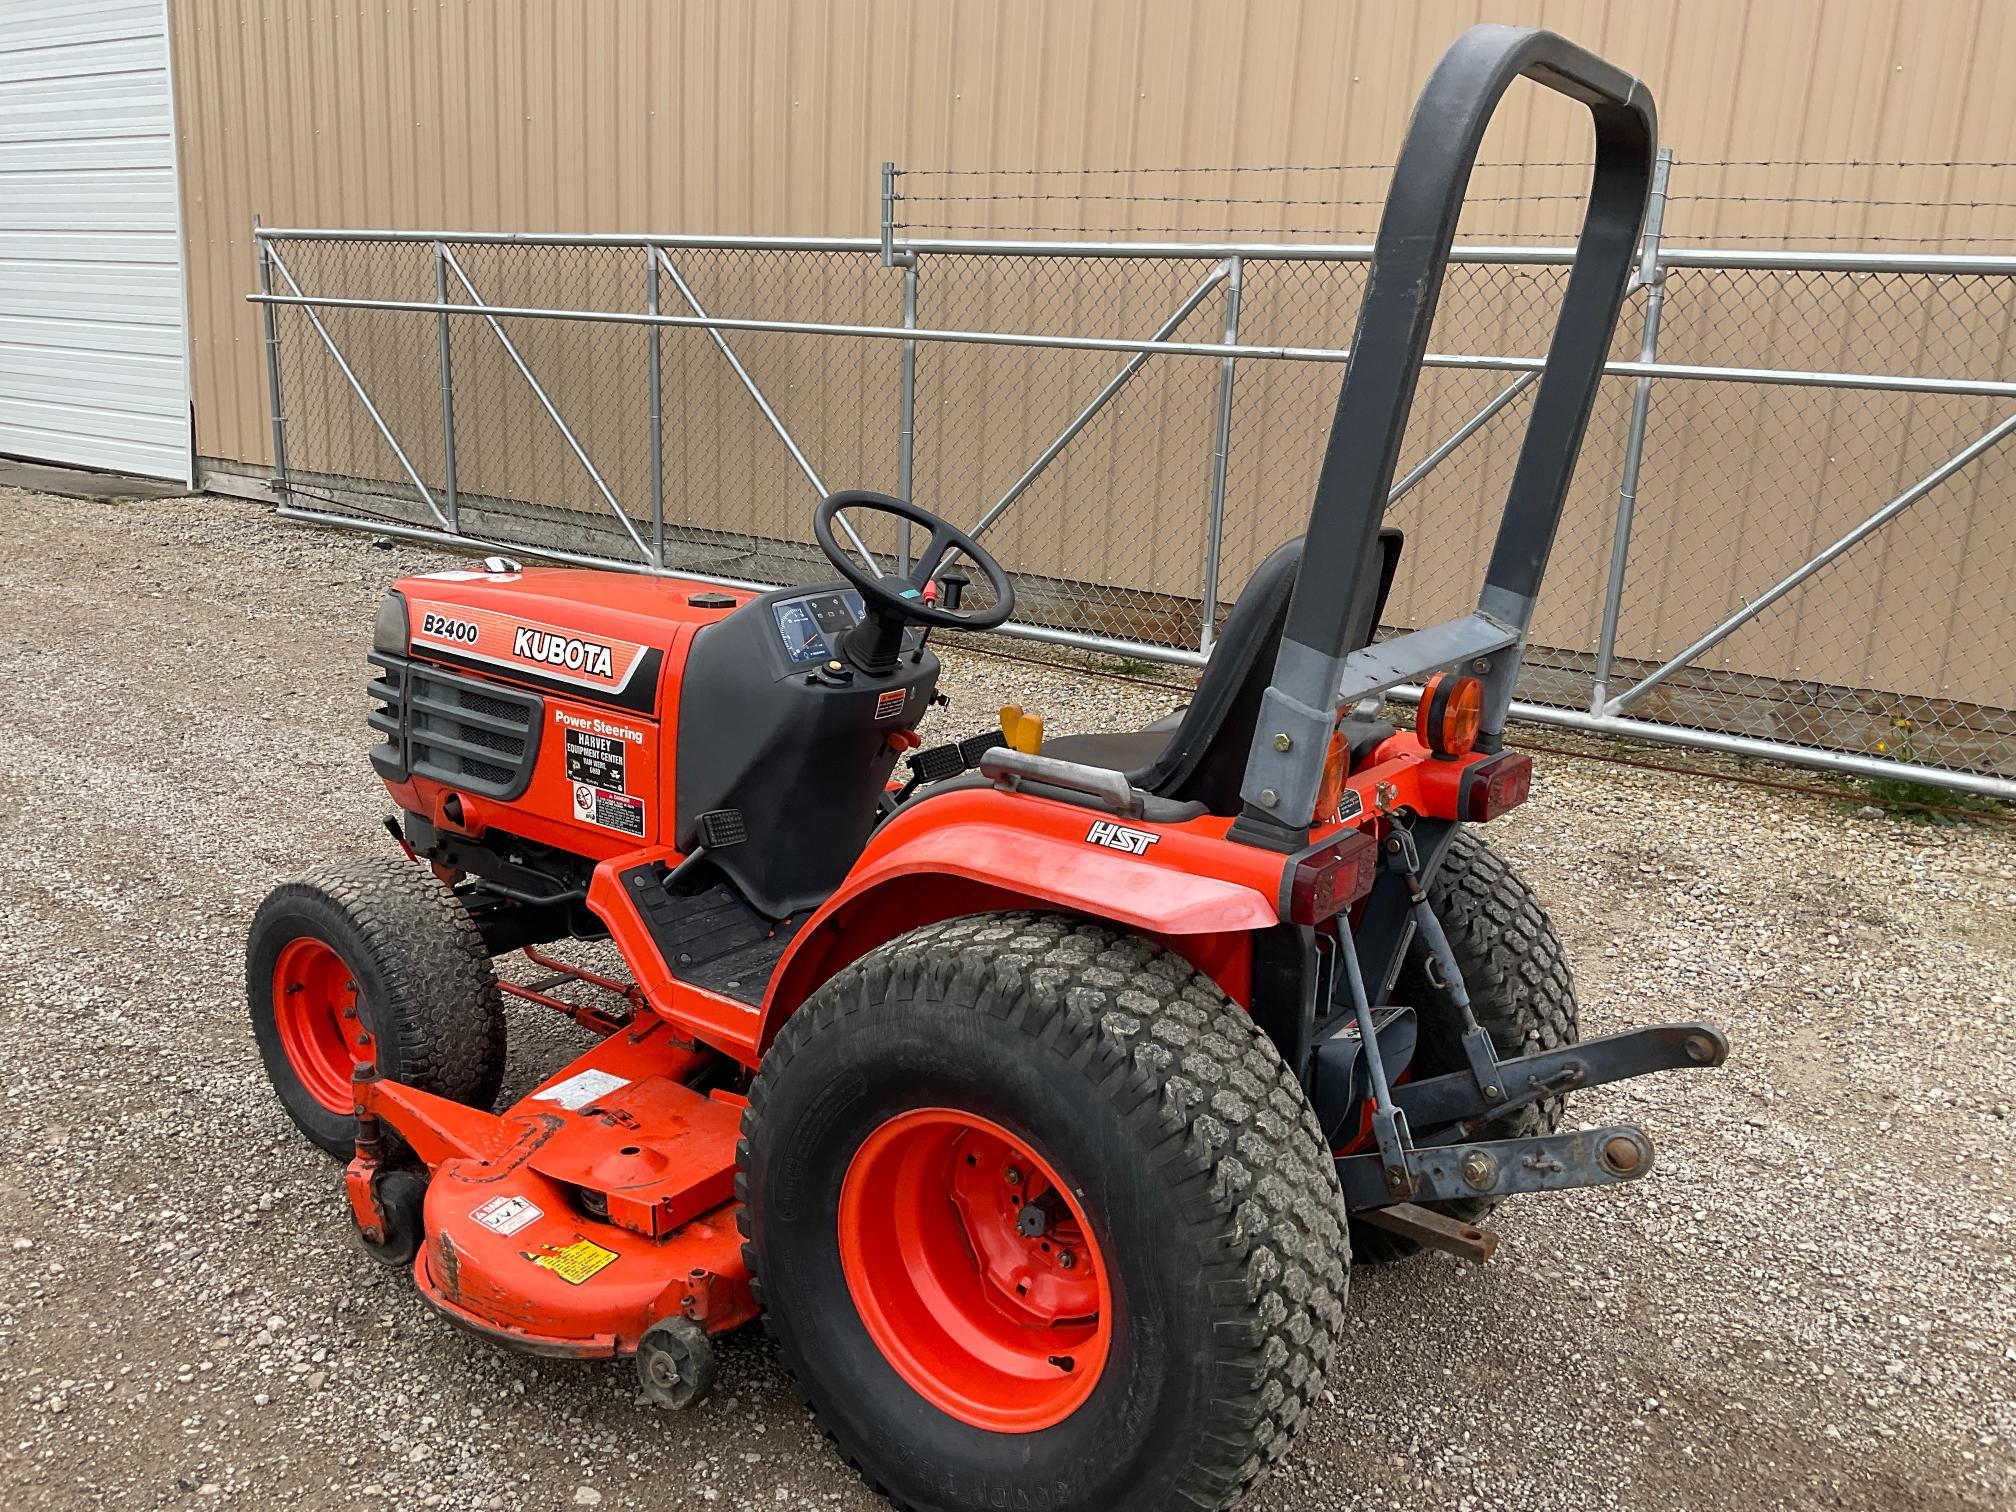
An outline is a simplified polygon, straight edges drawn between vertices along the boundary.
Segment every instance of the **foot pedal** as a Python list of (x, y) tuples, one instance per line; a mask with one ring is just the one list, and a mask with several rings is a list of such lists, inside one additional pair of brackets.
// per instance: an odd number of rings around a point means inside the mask
[(960, 742), (958, 748), (962, 762), (967, 769), (976, 768), (980, 759), (990, 749), (1007, 746), (1007, 741), (998, 729), (981, 733)]
[(744, 817), (739, 809), (729, 808), (706, 812), (698, 816), (697, 823), (701, 843), (710, 851), (716, 851), (744, 843), (748, 834)]
[(907, 761), (914, 785), (938, 782), (958, 775), (966, 769), (959, 744), (947, 744), (915, 752)]
[(956, 743), (950, 743), (919, 751), (907, 759), (912, 781), (904, 789), (905, 796), (917, 786), (946, 780), (973, 769), (988, 750), (1005, 745), (1006, 741), (997, 729), (980, 733)]

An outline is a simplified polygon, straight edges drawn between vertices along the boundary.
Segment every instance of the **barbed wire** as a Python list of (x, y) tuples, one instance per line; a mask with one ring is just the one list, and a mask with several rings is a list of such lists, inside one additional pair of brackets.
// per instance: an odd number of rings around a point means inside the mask
[[(1330, 173), (1354, 171), (1392, 171), (1392, 161), (1364, 163), (1129, 167), (1106, 167), (978, 168), (970, 169), (897, 167), (896, 176), (964, 177), (1029, 176), (1097, 176), (1141, 174), (1238, 173)], [(1589, 160), (1479, 162), (1474, 167), (1479, 170), (1540, 167), (1590, 167)]]
[(2016, 209), (2016, 201), (1990, 201), (1943, 199), (1908, 200), (1904, 199), (1765, 195), (1680, 194), (1668, 192), (1667, 203), (1745, 203), (1953, 209)]
[[(947, 169), (897, 169), (898, 178), (931, 180), (1032, 179), (1005, 192), (969, 192), (958, 186), (909, 185), (892, 200), (931, 216), (934, 211), (946, 217), (895, 221), (891, 230), (1005, 235), (1298, 237), (1351, 235), (1353, 221), (1364, 220), (1367, 234), (1374, 216), (1339, 216), (1330, 212), (1374, 210), (1385, 205), (1384, 195), (1344, 196), (1187, 193), (1082, 192), (1064, 187), (1058, 180), (1170, 174), (1330, 174), (1392, 170), (1392, 163), (1225, 165), (1205, 167)], [(1822, 207), (1840, 210), (1922, 210), (1962, 214), (2016, 210), (2016, 199), (1948, 198), (1688, 191), (1682, 177), (1686, 171), (1740, 168), (1866, 168), (2011, 169), (2016, 160), (1807, 158), (1803, 159), (1710, 159), (1675, 162), (1676, 182), (1666, 195), (1670, 207), (1737, 205)], [(1041, 223), (1030, 209), (1012, 211), (1030, 223), (1012, 225), (965, 216), (950, 207), (1067, 205), (1192, 206), (1209, 225), (1138, 224), (1105, 226)], [(2009, 236), (1774, 231), (1713, 234), (1712, 241), (1734, 243), (1982, 246), (2007, 244)], [(1470, 195), (1464, 206), (1583, 204), (1582, 193)], [(1587, 159), (1481, 162), (1476, 170), (1589, 167)], [(1534, 230), (1490, 230), (1465, 226), (1458, 233), (1461, 240), (1533, 240)], [(1233, 211), (1282, 211), (1280, 224), (1225, 224)], [(1572, 227), (1543, 235), (1572, 241)], [(1114, 212), (1101, 210), (1092, 218), (1119, 219)], [(1325, 224), (1305, 223), (1309, 216), (1323, 216)]]
[[(896, 195), (896, 201), (923, 204), (1036, 202), (1041, 201), (1153, 203), (1268, 206), (1377, 206), (1385, 204), (1385, 197), (1330, 199), (1292, 199), (1203, 195), (1149, 195), (1046, 193), (994, 195)], [(1548, 201), (1585, 202), (1586, 194), (1516, 195), (1467, 196), (1464, 204), (1517, 203)]]
[[(1331, 173), (1357, 171), (1392, 171), (1393, 161), (1363, 163), (1158, 166), (1127, 167), (931, 168), (897, 167), (896, 177), (1006, 177), (1229, 173)], [(1866, 159), (1675, 159), (1675, 169), (1750, 167), (1949, 168), (1987, 168), (2005, 170), (2016, 168), (2016, 160)], [(1511, 160), (1476, 163), (1472, 171), (1500, 171), (1508, 169), (1592, 167), (1590, 158), (1565, 160)]]
[[(1214, 226), (1132, 225), (1128, 226), (1002, 225), (972, 222), (913, 221), (893, 223), (892, 230), (966, 231), (989, 232), (1002, 237), (1028, 233), (1123, 236), (1138, 235), (1178, 235), (1192, 237), (1207, 233), (1228, 237), (1293, 235), (1332, 236), (1348, 234), (1333, 226)], [(2010, 245), (2011, 236), (1977, 236), (1775, 233), (1716, 233), (1712, 237), (1713, 243), (1767, 241), (1777, 243), (1819, 242), (1894, 243), (1917, 245)], [(1537, 233), (1531, 230), (1476, 230), (1459, 227), (1458, 238), (1490, 238), (1496, 240), (1532, 239)]]

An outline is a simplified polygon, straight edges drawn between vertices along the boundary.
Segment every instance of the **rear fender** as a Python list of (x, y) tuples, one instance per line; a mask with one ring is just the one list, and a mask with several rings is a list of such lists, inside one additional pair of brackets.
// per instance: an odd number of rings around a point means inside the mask
[[(1280, 922), (1276, 900), (1284, 858), (1224, 840), (1225, 820), (1211, 817), (1168, 826), (1112, 816), (1044, 798), (978, 789), (949, 793), (907, 809), (878, 831), (842, 887), (804, 926), (773, 977), (758, 1040), (765, 1048), (791, 1012), (837, 971), (890, 939), (928, 923), (976, 913), (1035, 909), (1075, 913), (1156, 940), (1186, 958), (1243, 1007), (1251, 1002), (1251, 936)], [(1113, 848), (1115, 840), (1141, 846), (1141, 854)]]

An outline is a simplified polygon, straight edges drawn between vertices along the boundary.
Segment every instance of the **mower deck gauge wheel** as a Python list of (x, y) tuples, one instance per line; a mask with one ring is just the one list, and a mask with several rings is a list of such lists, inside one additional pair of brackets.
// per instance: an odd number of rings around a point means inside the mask
[(384, 1217), (384, 1226), (378, 1239), (360, 1232), (360, 1241), (368, 1254), (386, 1266), (403, 1269), (412, 1265), (424, 1236), (424, 1204), (427, 1180), (421, 1173), (403, 1169), (382, 1173), (374, 1182), (373, 1194)]
[(642, 1394), (656, 1406), (673, 1410), (684, 1410), (700, 1404), (711, 1392), (716, 1374), (715, 1352), (705, 1330), (689, 1317), (677, 1316), (660, 1320), (645, 1331), (639, 1342), (636, 1361)]

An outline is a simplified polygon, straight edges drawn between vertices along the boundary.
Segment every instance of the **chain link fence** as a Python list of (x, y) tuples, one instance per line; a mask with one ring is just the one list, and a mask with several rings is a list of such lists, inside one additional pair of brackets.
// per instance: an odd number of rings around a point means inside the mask
[[(884, 239), (563, 237), (292, 230), (259, 232), (278, 491), (285, 513), (366, 528), (479, 541), (555, 557), (767, 586), (831, 575), (807, 534), (812, 503), (827, 490), (862, 486), (900, 494), (971, 528), (1018, 574), (1018, 633), (1119, 655), (1197, 664), (1253, 564), (1303, 527), (1365, 280), (1365, 245), (1019, 241), (925, 240), (904, 219), (923, 199), (891, 172)], [(2016, 427), (2016, 259), (1924, 254), (1671, 248), (1655, 208), (1646, 257), (1627, 301), (1536, 615), (1516, 715), (1577, 727), (2016, 797), (2016, 689), (2005, 650), (2016, 636), (2008, 585), (2016, 538), (2008, 432)], [(1385, 631), (1445, 620), (1472, 607), (1567, 267), (1563, 247), (1465, 245), (1450, 269), (1388, 516), (1409, 537)]]

